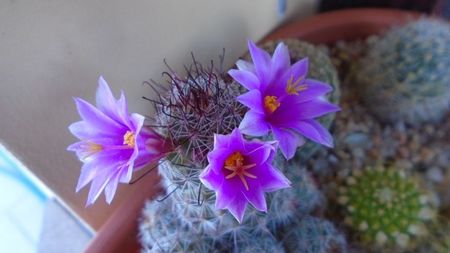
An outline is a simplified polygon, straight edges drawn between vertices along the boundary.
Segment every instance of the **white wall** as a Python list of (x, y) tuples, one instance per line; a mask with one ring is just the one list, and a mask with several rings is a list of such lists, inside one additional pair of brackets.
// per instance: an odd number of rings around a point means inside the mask
[[(150, 89), (141, 85), (142, 81), (150, 78), (159, 79), (164, 68), (162, 61), (165, 57), (173, 67), (181, 69), (183, 63), (188, 63), (192, 50), (199, 60), (206, 60), (219, 54), (224, 46), (227, 52), (226, 66), (231, 66), (237, 57), (246, 51), (246, 39), (258, 40), (282, 21), (277, 12), (277, 0), (137, 0), (133, 1), (111, 0), (76, 1), (72, 0), (1, 0), (0, 7), (0, 139), (10, 149), (39, 177), (73, 208), (95, 227), (101, 225), (105, 217), (119, 204), (121, 196), (107, 209), (102, 198), (94, 207), (84, 209), (86, 189), (80, 194), (74, 193), (80, 165), (73, 154), (66, 151), (66, 147), (75, 140), (66, 129), (69, 124), (79, 119), (71, 96), (78, 96), (93, 102), (97, 78), (102, 73), (117, 95), (120, 89), (124, 89), (128, 98), (130, 110), (144, 114), (149, 113), (150, 105), (139, 98), (143, 95), (150, 95)], [(314, 11), (316, 0), (288, 1), (287, 18), (307, 16)], [(126, 196), (126, 187), (120, 187), (120, 194)]]

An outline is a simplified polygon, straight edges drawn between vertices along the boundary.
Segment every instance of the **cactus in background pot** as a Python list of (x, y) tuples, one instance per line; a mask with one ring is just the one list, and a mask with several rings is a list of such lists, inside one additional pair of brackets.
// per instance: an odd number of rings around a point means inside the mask
[[(332, 86), (333, 90), (326, 96), (329, 101), (335, 104), (339, 104), (340, 98), (340, 83), (337, 71), (332, 63), (327, 51), (327, 48), (322, 46), (316, 46), (307, 42), (296, 39), (282, 39), (284, 40), (269, 41), (262, 44), (261, 47), (270, 53), (273, 53), (278, 43), (283, 42), (288, 48), (292, 63), (306, 57), (309, 59), (309, 67), (308, 78), (315, 79), (328, 84)], [(305, 161), (315, 153), (321, 146), (313, 142), (309, 141), (296, 152), (296, 159), (300, 159), (302, 162)], [(334, 118), (334, 114), (330, 114), (320, 118), (319, 121), (324, 127), (330, 128)], [(244, 57), (248, 58), (249, 56)]]
[(328, 253), (335, 252), (346, 253), (346, 241), (343, 235), (339, 233), (331, 222), (318, 218), (310, 216), (305, 216), (289, 226), (287, 226), (285, 236), (282, 240), (285, 246), (287, 252), (317, 253)]
[(388, 247), (400, 249), (405, 249), (411, 246), (411, 238), (416, 237), (423, 237), (427, 232), (425, 222), (433, 219), (435, 215), (435, 211), (430, 198), (423, 193), (418, 183), (412, 178), (407, 177), (402, 171), (392, 168), (386, 169), (381, 166), (375, 169), (355, 170), (351, 176), (347, 178), (345, 184), (339, 188), (339, 192), (338, 203), (342, 205), (345, 209), (345, 217), (344, 222), (355, 231), (357, 231), (361, 241), (365, 244), (383, 247)]
[(429, 121), (439, 121), (450, 108), (450, 76), (448, 72), (450, 68), (450, 26), (447, 22), (429, 18), (423, 18), (399, 28), (394, 28), (377, 40), (371, 43), (367, 55), (360, 60), (354, 70), (353, 74), (358, 85), (360, 96), (370, 110), (381, 120), (388, 123), (395, 123), (401, 121), (414, 125)]

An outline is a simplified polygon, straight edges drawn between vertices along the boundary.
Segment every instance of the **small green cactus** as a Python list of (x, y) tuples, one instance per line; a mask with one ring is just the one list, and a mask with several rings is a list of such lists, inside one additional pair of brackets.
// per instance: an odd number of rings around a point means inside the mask
[(414, 125), (430, 121), (439, 121), (450, 108), (450, 77), (449, 73), (450, 65), (450, 26), (447, 22), (429, 18), (423, 18), (399, 28), (395, 28), (387, 32), (384, 36), (370, 43), (368, 53), (355, 66), (352, 74), (355, 78), (361, 98), (370, 110), (374, 114), (381, 120), (388, 123), (395, 123), (401, 121)]
[(423, 222), (430, 220), (434, 217), (435, 210), (430, 203), (430, 198), (423, 194), (417, 182), (412, 178), (408, 178), (402, 171), (391, 168), (387, 169), (379, 167), (375, 169), (355, 170), (351, 176), (347, 178), (345, 184), (339, 188), (339, 192), (338, 203), (344, 206), (346, 210), (344, 222), (360, 235), (362, 242), (386, 247), (391, 246), (394, 248), (408, 248), (411, 244), (411, 238), (423, 236), (427, 232)]
[(282, 240), (287, 253), (288, 252), (317, 253), (325, 253), (338, 252), (343, 253), (347, 251), (346, 241), (343, 235), (337, 231), (333, 224), (326, 220), (311, 216), (306, 216), (283, 229), (287, 232)]
[[(309, 61), (309, 69), (307, 78), (315, 79), (325, 83), (330, 84), (334, 90), (327, 95), (327, 99), (334, 104), (339, 104), (340, 98), (340, 84), (336, 68), (333, 65), (325, 47), (317, 46), (311, 44), (307, 42), (296, 39), (282, 39), (284, 40), (268, 41), (260, 46), (269, 53), (273, 53), (278, 43), (283, 42), (288, 48), (292, 63), (296, 62), (303, 58), (308, 57)], [(321, 146), (309, 140), (305, 145), (299, 148), (295, 158), (305, 161), (315, 153)], [(330, 114), (319, 119), (319, 122), (325, 127), (330, 128), (334, 118), (334, 114)], [(244, 58), (248, 59), (249, 55)]]

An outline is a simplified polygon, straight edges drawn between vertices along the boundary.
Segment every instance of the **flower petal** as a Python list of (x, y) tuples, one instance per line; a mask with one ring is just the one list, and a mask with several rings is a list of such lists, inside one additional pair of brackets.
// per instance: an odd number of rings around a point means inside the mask
[(115, 168), (118, 168), (122, 162), (117, 160), (116, 158), (121, 151), (114, 150), (112, 151), (105, 151), (101, 152), (91, 155), (87, 161), (83, 164), (77, 186), (75, 191), (77, 192), (86, 185), (90, 182), (96, 178), (101, 177), (106, 173), (115, 171)]
[(207, 154), (207, 158), (213, 170), (217, 173), (219, 173), (223, 166), (225, 162), (225, 161), (228, 157), (233, 151), (234, 150), (230, 150), (227, 146), (227, 148), (219, 148), (215, 149)]
[(278, 141), (279, 143), (280, 149), (284, 157), (288, 160), (292, 158), (295, 154), (297, 147), (304, 144), (304, 140), (301, 138), (295, 133), (287, 129), (280, 128), (276, 127), (272, 127), (272, 132), (274, 136), (274, 139)]
[(242, 223), (243, 218), (247, 204), (247, 201), (244, 199), (240, 198), (236, 198), (228, 207), (228, 209), (231, 213), (238, 221), (240, 223)]
[(249, 90), (258, 89), (260, 85), (260, 81), (254, 73), (244, 70), (240, 70), (232, 69), (228, 71), (228, 74), (236, 81)]
[(103, 173), (104, 174), (98, 176), (93, 179), (89, 192), (86, 206), (88, 206), (94, 203), (104, 189), (108, 183), (111, 177), (111, 174), (107, 171)]
[(199, 176), (200, 181), (209, 189), (211, 190), (215, 190), (219, 189), (222, 185), (224, 180), (224, 176), (215, 172), (211, 165), (209, 165), (203, 170)]
[(229, 146), (228, 136), (219, 134), (214, 134), (214, 149), (219, 148), (225, 148)]
[(259, 143), (255, 141), (246, 144), (246, 147), (247, 153), (243, 154), (249, 157), (249, 162), (252, 163), (256, 164), (258, 166), (264, 163), (271, 162), (275, 153), (276, 149), (276, 145), (274, 145), (271, 143)]
[(119, 171), (114, 174), (111, 177), (109, 181), (106, 185), (104, 190), (105, 194), (106, 202), (110, 205), (112, 201), (118, 186), (119, 181), (121, 173)]
[(240, 59), (236, 62), (236, 66), (237, 66), (239, 70), (243, 70), (248, 71), (254, 73), (255, 73), (254, 65), (251, 63)]
[(299, 93), (299, 94), (296, 99), (297, 103), (301, 102), (305, 102), (316, 98), (324, 95), (332, 91), (332, 87), (329, 85), (319, 81), (311, 79), (305, 79), (304, 84), (307, 88)]
[(119, 99), (117, 100), (116, 105), (116, 112), (119, 118), (121, 123), (122, 123), (128, 127), (131, 128), (130, 116), (129, 115), (128, 108), (124, 92), (122, 91), (121, 90), (121, 95)]
[(101, 111), (108, 115), (109, 117), (114, 118), (116, 115), (115, 111), (116, 107), (116, 100), (109, 86), (103, 77), (104, 76), (100, 76), (98, 80), (98, 87), (96, 93), (96, 104), (100, 111)]
[(245, 134), (255, 136), (263, 136), (268, 134), (269, 130), (269, 126), (267, 122), (265, 120), (265, 115), (260, 113), (254, 112), (253, 110), (249, 110), (245, 115), (239, 126), (239, 129)]
[(309, 119), (318, 117), (323, 116), (330, 113), (339, 111), (340, 107), (322, 99), (318, 98), (318, 99), (311, 100), (306, 102), (297, 104), (296, 107), (297, 105), (300, 109), (299, 114), (300, 119)]
[[(225, 209), (229, 207), (236, 198), (236, 195), (230, 194), (229, 192), (225, 191), (217, 191), (216, 193), (216, 197), (215, 208), (218, 209)], [(218, 189), (220, 189), (219, 187)], [(240, 192), (239, 194), (241, 194)]]
[(311, 119), (307, 119), (297, 123), (293, 126), (295, 130), (307, 138), (320, 144), (324, 145), (328, 147), (333, 147), (333, 139), (330, 133), (321, 124), (316, 121)]
[(258, 173), (258, 179), (260, 180), (262, 189), (267, 192), (270, 192), (275, 191), (281, 189), (290, 187), (291, 182), (278, 170), (273, 167), (272, 165), (268, 164), (265, 165), (260, 167), (261, 173)]
[(276, 78), (279, 77), (279, 78), (283, 77), (285, 72), (289, 69), (290, 65), (290, 58), (288, 48), (284, 43), (279, 43), (276, 48), (274, 52), (273, 56), (271, 60), (272, 62), (271, 68), (272, 74), (272, 76)]
[(241, 132), (238, 128), (235, 128), (229, 136), (229, 149), (235, 151), (239, 151), (243, 152), (245, 151), (245, 147), (244, 142), (245, 140)]
[(265, 198), (264, 193), (259, 185), (258, 186), (254, 185), (250, 185), (250, 181), (249, 184), (250, 190), (247, 190), (242, 192), (247, 200), (254, 206), (257, 210), (265, 212), (267, 211), (267, 206)]
[(264, 107), (262, 101), (262, 96), (258, 89), (254, 89), (237, 97), (237, 101), (248, 107), (252, 110), (258, 113), (264, 114)]
[(271, 76), (271, 58), (269, 54), (265, 51), (257, 47), (255, 43), (249, 40), (248, 42), (248, 46), (251, 57), (258, 77), (260, 82), (260, 88), (263, 88), (267, 86), (270, 82), (272, 77)]
[(124, 127), (118, 123), (96, 108), (84, 100), (79, 98), (74, 98), (79, 113), (81, 118), (94, 128), (99, 128), (105, 131), (116, 131), (120, 130)]
[(299, 78), (306, 78), (308, 71), (309, 59), (306, 57), (302, 59), (296, 62), (296, 63), (292, 65), (289, 72), (287, 72), (287, 79), (288, 79), (292, 76), (293, 76), (295, 81), (296, 80)]

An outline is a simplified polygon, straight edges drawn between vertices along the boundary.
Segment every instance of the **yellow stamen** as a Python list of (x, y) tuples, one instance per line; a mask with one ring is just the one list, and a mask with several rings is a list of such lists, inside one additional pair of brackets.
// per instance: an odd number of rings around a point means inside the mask
[(133, 148), (135, 145), (135, 139), (134, 135), (131, 131), (127, 131), (123, 137), (123, 144)]
[(290, 95), (299, 95), (299, 92), (307, 89), (307, 85), (303, 84), (304, 85), (300, 84), (305, 78), (305, 76), (303, 76), (299, 77), (294, 83), (294, 77), (292, 74), (289, 80), (288, 80), (286, 88), (286, 92)]
[(224, 178), (229, 179), (236, 177), (234, 176), (238, 176), (242, 182), (246, 190), (249, 190), (249, 187), (246, 178), (247, 177), (254, 179), (258, 178), (257, 177), (246, 170), (250, 169), (256, 166), (256, 164), (250, 164), (244, 165), (244, 158), (240, 152), (235, 152), (232, 154), (226, 159), (224, 168), (233, 172), (231, 173)]
[(92, 142), (88, 141), (87, 143), (89, 152), (93, 153), (91, 154), (96, 153), (100, 151), (103, 150), (103, 146), (99, 144)]
[(264, 105), (265, 109), (271, 113), (272, 113), (280, 107), (280, 102), (278, 101), (276, 96), (265, 96), (264, 101)]

